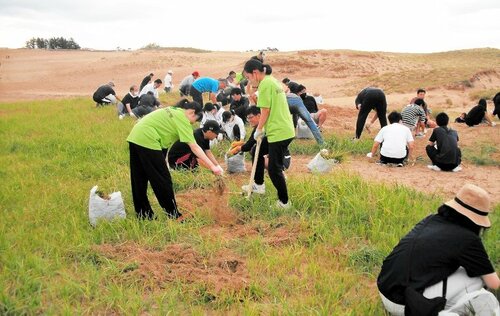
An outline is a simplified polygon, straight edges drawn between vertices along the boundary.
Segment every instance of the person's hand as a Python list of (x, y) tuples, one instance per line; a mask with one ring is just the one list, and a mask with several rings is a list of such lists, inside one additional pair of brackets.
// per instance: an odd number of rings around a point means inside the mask
[(224, 137), (222, 133), (219, 133), (217, 136), (217, 140), (220, 141), (222, 141)]
[(215, 175), (220, 176), (218, 175), (223, 175), (224, 172), (221, 166), (219, 165), (214, 166), (216, 165), (214, 165), (211, 169), (211, 170)]
[(373, 156), (372, 152), (370, 152), (366, 154), (366, 157), (371, 158), (373, 158)]
[(264, 135), (264, 131), (262, 130), (256, 129), (255, 134), (254, 132), (254, 137), (256, 140), (261, 139), (262, 139)]
[(135, 114), (132, 112), (128, 113), (130, 114), (130, 117), (135, 118), (136, 118)]

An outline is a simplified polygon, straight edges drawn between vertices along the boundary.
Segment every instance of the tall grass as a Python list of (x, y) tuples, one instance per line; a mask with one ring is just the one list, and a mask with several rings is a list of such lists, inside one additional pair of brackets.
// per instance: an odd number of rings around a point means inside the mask
[[(95, 109), (90, 99), (64, 100), (0, 104), (0, 201), (2, 218), (0, 225), (0, 315), (36, 314), (228, 314), (312, 314), (335, 315), (380, 315), (384, 313), (378, 298), (375, 281), (383, 258), (406, 232), (425, 215), (435, 210), (442, 201), (441, 197), (417, 192), (401, 186), (394, 187), (366, 182), (348, 173), (339, 172), (328, 175), (288, 175), (289, 190), (294, 207), (286, 211), (274, 207), (276, 196), (272, 185), (268, 182), (268, 194), (247, 200), (232, 194), (228, 204), (237, 214), (240, 221), (224, 228), (229, 230), (244, 226), (256, 233), (225, 238), (217, 234), (210, 238), (205, 234), (215, 223), (209, 212), (202, 212), (207, 205), (195, 205), (197, 218), (184, 224), (168, 221), (162, 213), (157, 221), (138, 221), (134, 217), (130, 191), (127, 144), (125, 140), (134, 123), (131, 119), (118, 120), (114, 110), (109, 107)], [(140, 278), (126, 273), (138, 268), (137, 262), (112, 258), (96, 250), (95, 246), (103, 244), (119, 245), (131, 242), (145, 249), (161, 249), (170, 244), (187, 244), (208, 260), (220, 250), (228, 249), (243, 257), (250, 277), (248, 283), (242, 290), (217, 292), (208, 284), (201, 282), (183, 282), (179, 279), (157, 285), (152, 275)], [(96, 184), (105, 192), (120, 190), (123, 194), (128, 217), (124, 220), (100, 224), (93, 230), (88, 223), (87, 211), (89, 189)], [(209, 173), (173, 172), (176, 191), (188, 192), (211, 187), (214, 178)], [(327, 146), (353, 154), (364, 153), (369, 143), (351, 143), (345, 138), (327, 138)], [(486, 247), (494, 263), (498, 265), (500, 259), (499, 232), (493, 228), (486, 236)], [(286, 237), (278, 243), (270, 243), (270, 237), (281, 229)], [(293, 150), (303, 150), (304, 154), (317, 153), (315, 146), (299, 149), (299, 141)], [(498, 226), (500, 206), (496, 205), (492, 227)], [(228, 178), (229, 191), (234, 191), (238, 181)], [(159, 212), (160, 208), (151, 194), (154, 209)]]

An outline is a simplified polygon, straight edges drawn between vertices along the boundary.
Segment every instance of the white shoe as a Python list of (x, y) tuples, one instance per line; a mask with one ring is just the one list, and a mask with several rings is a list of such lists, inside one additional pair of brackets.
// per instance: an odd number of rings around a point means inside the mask
[[(258, 185), (254, 183), (252, 187), (252, 192), (258, 194), (265, 194), (265, 185), (266, 184)], [(244, 185), (240, 188), (245, 192), (248, 192), (249, 190), (249, 185)]]
[(279, 199), (276, 204), (276, 205), (278, 208), (287, 209), (291, 208), (291, 203), (289, 200), (286, 204), (282, 202)]
[(428, 165), (427, 167), (432, 170), (437, 171), (441, 171), (441, 170), (438, 166), (434, 165)]
[(121, 120), (123, 119), (125, 115), (121, 114), (117, 117)]
[(456, 167), (451, 171), (454, 172), (458, 172), (462, 170), (462, 167), (458, 166)]

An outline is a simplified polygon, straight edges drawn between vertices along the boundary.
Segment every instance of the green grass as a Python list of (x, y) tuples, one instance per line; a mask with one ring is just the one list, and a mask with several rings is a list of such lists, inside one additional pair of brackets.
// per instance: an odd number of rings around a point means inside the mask
[[(48, 314), (208, 314), (310, 314), (333, 315), (380, 315), (384, 313), (374, 284), (383, 259), (403, 235), (419, 220), (437, 208), (442, 201), (440, 196), (420, 193), (402, 186), (389, 186), (366, 182), (351, 174), (339, 171), (326, 175), (289, 175), (289, 191), (295, 208), (288, 210), (274, 208), (275, 196), (272, 183), (266, 178), (269, 193), (249, 201), (235, 195), (230, 195), (229, 204), (237, 214), (241, 224), (220, 228), (228, 230), (246, 227), (256, 233), (225, 237), (221, 235), (207, 236), (216, 223), (203, 204), (195, 204), (196, 219), (182, 225), (168, 220), (161, 213), (158, 221), (144, 222), (135, 219), (130, 191), (127, 144), (125, 140), (134, 123), (131, 119), (118, 120), (112, 107), (95, 109), (90, 99), (78, 99), (0, 104), (0, 201), (2, 218), (0, 225), (0, 315)], [(231, 251), (243, 259), (249, 274), (248, 284), (242, 289), (216, 291), (210, 283), (176, 280), (157, 284), (152, 275), (140, 277), (132, 272), (140, 267), (137, 261), (110, 257), (97, 250), (96, 246), (106, 244), (117, 246), (132, 243), (144, 251), (158, 251), (171, 244), (189, 245), (206, 263), (221, 251)], [(104, 192), (122, 191), (128, 217), (124, 220), (100, 224), (93, 230), (88, 223), (88, 196), (90, 188), (97, 183)], [(173, 172), (173, 178), (177, 192), (193, 190), (209, 194), (214, 178), (209, 173)], [(327, 148), (345, 152), (347, 156), (364, 154), (371, 145), (368, 140), (353, 143), (346, 137), (326, 136)], [(486, 234), (485, 245), (496, 267), (500, 263), (499, 230), (494, 228)], [(312, 142), (293, 141), (292, 154), (314, 155), (320, 149)], [(289, 233), (283, 243), (273, 244), (268, 239), (281, 229)], [(494, 227), (499, 225), (500, 208), (497, 204), (492, 218)], [(228, 183), (230, 191), (237, 190), (238, 184), (229, 176)], [(151, 192), (152, 207), (159, 211), (159, 207)], [(166, 103), (177, 98), (173, 95), (164, 95)]]
[(463, 158), (471, 162), (476, 165), (483, 166), (487, 165), (494, 166), (500, 166), (500, 161), (491, 156), (498, 152), (498, 148), (494, 145), (489, 143), (480, 143), (474, 148), (463, 148)]

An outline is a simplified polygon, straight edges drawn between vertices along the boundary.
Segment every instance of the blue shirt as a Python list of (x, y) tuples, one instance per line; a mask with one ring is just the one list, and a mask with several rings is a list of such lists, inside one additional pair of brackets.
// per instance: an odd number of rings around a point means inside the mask
[(192, 85), (195, 89), (201, 93), (209, 92), (216, 93), (219, 89), (219, 81), (208, 77), (203, 77), (194, 81)]

